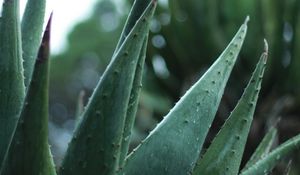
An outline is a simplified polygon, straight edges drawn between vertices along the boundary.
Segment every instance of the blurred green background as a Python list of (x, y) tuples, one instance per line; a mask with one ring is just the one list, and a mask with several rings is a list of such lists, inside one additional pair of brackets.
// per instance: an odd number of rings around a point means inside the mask
[[(206, 142), (206, 146), (210, 143), (211, 139), (217, 132), (237, 102), (263, 49), (263, 38), (267, 39), (269, 43), (269, 57), (268, 66), (251, 131), (244, 156), (244, 160), (247, 160), (269, 127), (277, 123), (279, 134), (277, 145), (300, 132), (300, 48), (300, 0), (194, 0), (173, 0), (169, 2), (165, 0), (160, 2), (151, 26), (146, 63), (143, 80), (143, 85), (132, 143), (132, 147), (136, 146), (155, 126), (172, 107), (184, 93), (205, 71), (225, 48), (246, 17), (250, 15), (249, 30), (244, 45), (225, 92), (218, 113)], [(68, 46), (63, 53), (52, 56), (50, 91), (50, 140), (56, 161), (60, 162), (75, 125), (75, 115), (78, 98), (81, 91), (85, 92), (83, 99), (85, 104), (110, 60), (133, 0), (129, 0), (117, 10), (116, 4), (108, 0), (99, 0), (88, 19), (77, 24), (68, 36)], [(300, 162), (300, 157), (298, 152), (294, 156), (291, 174), (300, 174), (299, 168), (295, 168)], [(282, 174), (285, 166), (289, 160), (287, 159), (274, 170), (274, 174)]]

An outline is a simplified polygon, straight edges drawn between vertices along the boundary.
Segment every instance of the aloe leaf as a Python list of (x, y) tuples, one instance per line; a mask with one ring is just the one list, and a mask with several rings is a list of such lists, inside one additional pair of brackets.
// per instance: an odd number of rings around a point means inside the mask
[(230, 115), (217, 135), (212, 142), (202, 159), (199, 159), (195, 168), (193, 174), (198, 175), (224, 174), (225, 175), (234, 175), (238, 174), (240, 164), (249, 132), (253, 117), (257, 101), (261, 86), (261, 84), (267, 58), (267, 49), (262, 55), (250, 80), (243, 94), (235, 108)]
[(135, 0), (133, 5), (131, 9), (127, 19), (125, 23), (124, 27), (117, 45), (115, 50), (114, 54), (116, 54), (123, 43), (127, 36), (130, 32), (136, 23), (137, 21), (141, 16), (145, 10), (146, 8), (149, 4), (151, 0)]
[(282, 144), (274, 150), (271, 152), (269, 154), (258, 161), (252, 166), (245, 170), (241, 172), (241, 175), (264, 175), (271, 171), (278, 163), (280, 161), (285, 157), (289, 155), (294, 151), (300, 148), (300, 134), (296, 136), (295, 136)]
[(0, 167), (3, 161), (3, 160), (17, 123), (25, 96), (25, 92), (23, 70), (22, 58), (21, 51), (21, 34), (19, 14), (19, 0), (5, 0), (3, 4), (2, 15), (2, 19), (0, 31), (0, 75), (1, 79), (0, 88), (0, 152)]
[(196, 84), (192, 86), (167, 115), (163, 120), (138, 147), (128, 157), (124, 167), (120, 172), (120, 174), (128, 174), (132, 175), (145, 174), (162, 174), (167, 175), (182, 174), (186, 174), (191, 171), (198, 157), (208, 131), (216, 113), (219, 104), (224, 91), (225, 86), (242, 45), (246, 33), (247, 27), (246, 22), (248, 21), (248, 17), (246, 21), (241, 27), (239, 31), (225, 50), (217, 60), (200, 79)]
[[(143, 46), (138, 64), (135, 75), (133, 86), (131, 93), (130, 98), (128, 109), (126, 116), (124, 127), (123, 136), (121, 145), (121, 149), (119, 161), (119, 166), (122, 167), (124, 163), (126, 155), (127, 155), (130, 141), (131, 131), (134, 124), (135, 118), (136, 113), (138, 105), (138, 100), (141, 87), (142, 75), (143, 65), (145, 61), (147, 45), (148, 40), (148, 36), (147, 36), (143, 45)], [(147, 7), (151, 0), (135, 0), (128, 17), (124, 27), (119, 41), (116, 48), (115, 53), (117, 52), (120, 47), (123, 43), (126, 37), (132, 29), (136, 22), (140, 17), (145, 9)]]
[(286, 165), (284, 173), (284, 175), (289, 175), (291, 171), (292, 160), (289, 160), (289, 161)]
[(145, 61), (147, 48), (148, 37), (147, 35), (144, 41), (139, 60), (137, 66), (135, 75), (129, 101), (128, 108), (125, 121), (123, 133), (123, 136), (121, 144), (121, 149), (119, 163), (119, 167), (123, 167), (125, 160), (125, 159), (127, 155), (130, 142), (131, 133), (135, 120), (135, 118), (138, 106), (138, 101), (142, 85), (142, 73)]
[(48, 123), (47, 125), (48, 117), (48, 75), (49, 59), (48, 61), (49, 54), (50, 22), (49, 22), (39, 53), (34, 72), (33, 80), (31, 84), (27, 95), (26, 100), (16, 131), (7, 156), (5, 162), (2, 174), (38, 174), (42, 172), (42, 174), (55, 174), (55, 171), (49, 149), (48, 142)]
[(149, 24), (154, 12), (156, 5), (156, 1), (152, 1), (127, 37), (117, 53), (113, 57), (111, 62), (105, 71), (90, 100), (84, 113), (81, 122), (77, 128), (70, 143), (60, 171), (60, 175), (78, 175), (87, 174), (91, 175), (96, 174), (114, 174), (119, 164), (120, 147), (125, 119), (137, 65), (142, 47), (149, 30)]
[(45, 12), (46, 2), (46, 0), (28, 0), (26, 6), (21, 25), (22, 38), (22, 42), (24, 65), (25, 87), (27, 88), (30, 83), (36, 59), (40, 45), (42, 37), (43, 28)]
[(242, 171), (243, 171), (254, 165), (257, 161), (264, 157), (269, 153), (272, 146), (277, 135), (277, 129), (273, 127), (272, 127), (265, 136), (258, 146), (253, 154), (250, 159), (245, 166)]
[(24, 106), (12, 141), (10, 147), (3, 164), (1, 175), (25, 175), (23, 174), (37, 175), (41, 174), (46, 175), (56, 175), (51, 154), (49, 150), (48, 139), (48, 92), (49, 60), (49, 49), (50, 31), (51, 17), (46, 29), (35, 66), (32, 80), (26, 97), (26, 101)]

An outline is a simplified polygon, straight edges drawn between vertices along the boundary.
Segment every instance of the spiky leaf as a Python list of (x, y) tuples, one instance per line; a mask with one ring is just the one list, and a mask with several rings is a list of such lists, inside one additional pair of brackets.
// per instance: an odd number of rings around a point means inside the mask
[(25, 87), (26, 85), (26, 89), (30, 83), (37, 55), (39, 48), (41, 42), (43, 29), (44, 19), (45, 14), (46, 0), (28, 0), (26, 6), (22, 21), (21, 27), (22, 35), (22, 42), (24, 65)]
[(0, 151), (0, 167), (3, 160), (17, 123), (24, 99), (25, 95), (24, 79), (23, 72), (23, 66), (21, 52), (21, 38), (19, 14), (19, 0), (5, 0), (3, 4), (2, 17), (0, 29), (0, 75), (1, 79), (0, 88)]
[(292, 160), (290, 160), (286, 165), (284, 173), (284, 175), (289, 175), (291, 171)]
[(26, 97), (26, 102), (24, 106), (10, 147), (2, 168), (1, 175), (22, 175), (26, 174), (35, 175), (56, 175), (53, 162), (48, 143), (48, 90), (49, 54), (50, 24), (50, 20), (44, 35), (35, 66), (32, 80)]
[(264, 175), (271, 171), (275, 166), (280, 161), (285, 157), (289, 155), (294, 151), (300, 148), (300, 134), (290, 139), (282, 144), (263, 158), (258, 161), (252, 166), (245, 170), (241, 172), (241, 175)]
[(123, 43), (127, 36), (130, 32), (136, 23), (136, 22), (141, 16), (145, 10), (146, 8), (149, 4), (151, 0), (135, 0), (130, 12), (127, 19), (122, 32), (119, 40), (115, 50), (114, 54), (118, 52), (119, 49)]
[(229, 117), (226, 121), (221, 129), (217, 135), (212, 142), (207, 151), (204, 155), (202, 159), (199, 160), (196, 166), (193, 174), (198, 175), (224, 174), (225, 175), (236, 175), (238, 172), (247, 139), (252, 121), (258, 97), (260, 91), (262, 78), (265, 68), (267, 57), (267, 50), (261, 57), (251, 78), (241, 98)]
[(145, 38), (148, 33), (150, 19), (152, 18), (156, 5), (156, 1), (152, 1), (148, 6), (143, 14), (127, 37), (117, 53), (113, 57), (111, 62), (104, 73), (91, 98), (85, 111), (81, 122), (75, 132), (62, 165), (60, 172), (61, 175), (66, 175), (87, 174), (91, 175), (96, 174), (113, 174), (117, 168), (120, 151), (120, 147), (125, 119), (131, 91), (136, 69), (140, 54)]
[(125, 159), (127, 155), (130, 142), (131, 133), (135, 120), (135, 118), (138, 106), (138, 101), (141, 89), (142, 77), (142, 73), (145, 61), (147, 48), (148, 36), (147, 36), (144, 41), (140, 56), (136, 70), (136, 71), (132, 88), (129, 101), (128, 108), (124, 125), (123, 136), (121, 144), (121, 150), (120, 155), (119, 166), (121, 167), (124, 165)]
[(247, 28), (246, 23), (241, 26), (239, 31), (225, 50), (217, 60), (191, 89), (186, 92), (186, 93), (163, 120), (150, 134), (142, 143), (128, 158), (124, 167), (119, 174), (128, 174), (132, 175), (147, 174), (162, 174), (166, 175), (171, 174), (186, 174), (191, 171), (197, 159), (208, 131), (216, 113), (219, 104), (224, 91), (225, 86), (239, 52), (245, 36)]
[(245, 166), (242, 171), (247, 169), (251, 166), (253, 166), (256, 162), (264, 157), (269, 153), (275, 139), (277, 135), (277, 129), (273, 127), (273, 128), (270, 129), (258, 146), (253, 154), (250, 159)]

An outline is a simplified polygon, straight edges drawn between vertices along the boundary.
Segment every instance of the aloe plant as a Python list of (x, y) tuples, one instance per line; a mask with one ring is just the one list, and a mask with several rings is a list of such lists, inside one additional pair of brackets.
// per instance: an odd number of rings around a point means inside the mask
[[(267, 174), (283, 158), (296, 149), (300, 144), (300, 135), (294, 137), (270, 152), (270, 146), (275, 135), (273, 129), (265, 137), (249, 162), (243, 170), (239, 171), (242, 157), (256, 106), (268, 55), (268, 46), (266, 42), (264, 51), (240, 100), (220, 131), (206, 152), (201, 156), (202, 148), (219, 106), (225, 87), (236, 62), (247, 32), (248, 17), (223, 52), (200, 79), (191, 87), (166, 116), (140, 145), (128, 155), (129, 147), (129, 141), (136, 114), (141, 87), (143, 67), (146, 56), (149, 26), (157, 4), (156, 0), (147, 1), (136, 0), (128, 18), (110, 63), (103, 74), (86, 107), (82, 110), (82, 103), (79, 101), (78, 122), (75, 131), (59, 171), (56, 171), (48, 142), (48, 102), (49, 48), (51, 16), (42, 38), (40, 33), (44, 14), (44, 1), (39, 4), (29, 1), (26, 7), (25, 16), (22, 21), (22, 31), (18, 13), (19, 5), (18, 0), (4, 1), (0, 30), (0, 67), (1, 79), (0, 92), (1, 96), (0, 103), (1, 130), (0, 141), (0, 175), (43, 174), (77, 175), (86, 174), (90, 175), (103, 174), (117, 175), (127, 174), (200, 174)], [(28, 31), (28, 25), (38, 26), (32, 31)], [(30, 37), (34, 37), (34, 42), (27, 42)], [(39, 16), (31, 16), (33, 12)]]

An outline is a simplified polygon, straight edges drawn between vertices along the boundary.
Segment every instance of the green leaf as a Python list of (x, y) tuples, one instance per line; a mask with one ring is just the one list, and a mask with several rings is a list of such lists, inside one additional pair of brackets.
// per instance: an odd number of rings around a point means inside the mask
[[(148, 36), (147, 36), (143, 45), (143, 46), (136, 71), (132, 89), (130, 96), (130, 100), (128, 106), (128, 110), (126, 116), (124, 127), (123, 136), (121, 144), (121, 148), (119, 162), (119, 166), (122, 167), (125, 161), (125, 158), (128, 152), (129, 145), (130, 141), (131, 131), (134, 124), (135, 118), (136, 113), (138, 105), (138, 100), (141, 87), (142, 75), (143, 65), (145, 61), (146, 53), (147, 48)], [(126, 37), (130, 32), (134, 26), (136, 22), (141, 16), (149, 4), (151, 0), (135, 0), (127, 19), (120, 38), (119, 40), (114, 54), (117, 53), (120, 47), (123, 43)]]
[(142, 73), (145, 61), (147, 48), (148, 37), (147, 35), (144, 41), (140, 56), (136, 70), (136, 71), (131, 92), (130, 97), (129, 103), (124, 126), (122, 142), (121, 143), (121, 149), (119, 161), (119, 166), (123, 168), (125, 161), (125, 159), (127, 155), (130, 142), (131, 132), (134, 125), (135, 119), (136, 114), (138, 106), (138, 100), (139, 98), (142, 85)]
[(291, 171), (292, 160), (289, 160), (289, 161), (286, 165), (284, 173), (284, 175), (289, 175)]
[(26, 102), (24, 106), (10, 147), (2, 168), (1, 175), (22, 175), (26, 174), (35, 175), (54, 175), (56, 174), (48, 143), (48, 92), (49, 58), (49, 51), (50, 29), (50, 19), (46, 30), (43, 39), (35, 66), (33, 76), (26, 98)]
[(25, 87), (26, 85), (26, 89), (30, 83), (35, 63), (42, 37), (43, 27), (45, 14), (46, 0), (28, 0), (26, 6), (24, 14), (22, 20), (21, 28), (22, 36), (22, 42), (24, 65)]
[(265, 136), (258, 146), (253, 154), (250, 159), (245, 166), (242, 171), (243, 171), (254, 165), (256, 162), (264, 157), (269, 153), (272, 146), (277, 135), (277, 129), (273, 127), (272, 127)]
[(78, 175), (87, 174), (91, 175), (96, 174), (106, 174), (104, 175), (114, 174), (119, 165), (120, 147), (125, 119), (128, 108), (129, 101), (138, 61), (140, 57), (140, 53), (145, 39), (149, 30), (149, 24), (154, 12), (156, 5), (156, 1), (152, 1), (127, 37), (117, 53), (113, 57), (111, 62), (105, 71), (89, 102), (85, 111), (84, 111), (82, 120), (79, 126), (78, 126), (70, 143), (60, 171), (60, 175)]
[(0, 88), (0, 152), (0, 167), (2, 163), (6, 153), (18, 120), (19, 116), (25, 96), (25, 92), (23, 70), (22, 58), (21, 53), (21, 34), (20, 30), (19, 9), (19, 0), (5, 0), (3, 4), (2, 16), (0, 39), (0, 75), (1, 79)]
[(193, 174), (198, 175), (224, 174), (225, 175), (234, 175), (238, 174), (239, 168), (244, 150), (249, 132), (253, 117), (257, 101), (261, 86), (261, 84), (267, 58), (267, 49), (262, 55), (250, 80), (243, 94), (235, 108), (230, 115), (217, 135), (212, 142), (206, 153), (204, 154), (203, 158), (198, 161)]
[(186, 174), (191, 171), (198, 157), (208, 131), (216, 113), (219, 104), (224, 91), (225, 86), (242, 45), (244, 38), (246, 34), (247, 26), (245, 22), (231, 42), (225, 50), (217, 60), (191, 89), (186, 92), (186, 93), (163, 120), (150, 134), (132, 154), (130, 154), (123, 169), (121, 170), (120, 174), (140, 175), (141, 174), (147, 175), (158, 174), (170, 175), (179, 174)]
[(127, 36), (130, 32), (136, 23), (137, 21), (141, 16), (151, 1), (152, 0), (135, 0), (130, 12), (126, 21), (124, 27), (117, 45), (115, 50), (114, 54), (116, 54), (123, 43)]
[(300, 148), (300, 134), (296, 136), (295, 136), (282, 144), (266, 156), (255, 163), (255, 164), (244, 171), (241, 172), (241, 175), (264, 175), (271, 171), (278, 163), (280, 161), (285, 157), (289, 155), (294, 151)]

